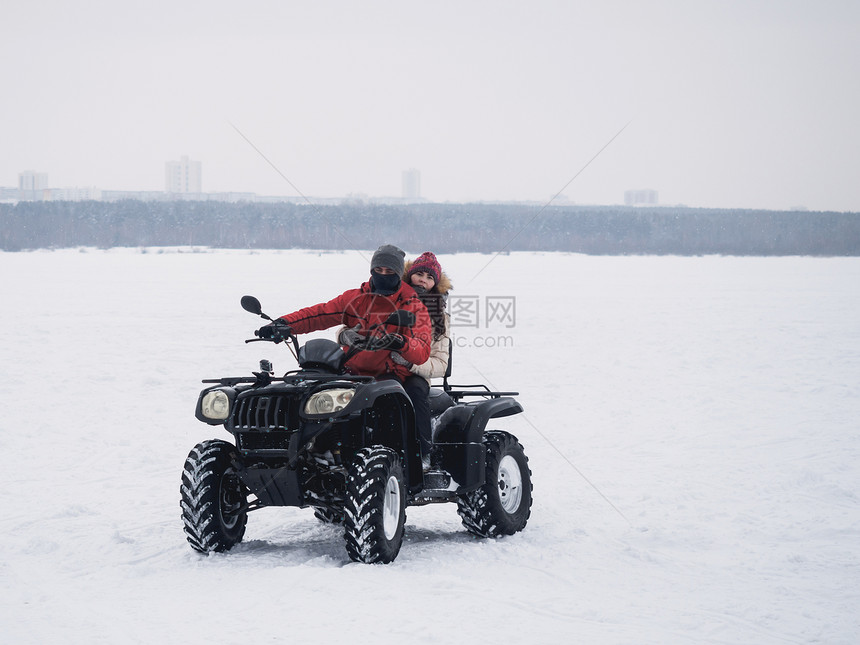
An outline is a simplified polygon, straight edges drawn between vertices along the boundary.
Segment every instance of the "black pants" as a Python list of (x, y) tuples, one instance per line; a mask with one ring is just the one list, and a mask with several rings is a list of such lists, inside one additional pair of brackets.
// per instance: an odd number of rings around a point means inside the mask
[(422, 377), (415, 375), (410, 375), (403, 382), (404, 389), (410, 398), (414, 408), (416, 424), (420, 440), (422, 456), (429, 455), (432, 443), (429, 397), (429, 391), (430, 387), (428, 381)]

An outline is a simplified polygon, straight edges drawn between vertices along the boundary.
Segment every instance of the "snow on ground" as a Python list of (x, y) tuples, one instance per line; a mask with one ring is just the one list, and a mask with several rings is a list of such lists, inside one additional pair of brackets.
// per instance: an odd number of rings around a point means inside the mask
[[(0, 629), (9, 643), (229, 643), (292, 642), (414, 643), (856, 643), (860, 638), (860, 258), (592, 257), (566, 254), (456, 255), (440, 257), (464, 303), (477, 302), (482, 314), (475, 327), (458, 326), (453, 381), (519, 390), (525, 413), (494, 425), (517, 434), (531, 460), (535, 504), (525, 532), (493, 542), (466, 534), (452, 504), (408, 509), (406, 542), (393, 565), (369, 566), (349, 562), (338, 530), (318, 523), (309, 509), (266, 509), (250, 515), (246, 541), (227, 554), (200, 556), (185, 544), (177, 495), (181, 469), (188, 450), (201, 439), (229, 436), (194, 420), (193, 409), (202, 378), (250, 373), (265, 356), (282, 372), (295, 366), (283, 347), (243, 343), (260, 321), (238, 307), (240, 295), (254, 293), (273, 316), (326, 299), (363, 280), (370, 253), (255, 252), (178, 249), (77, 250), (0, 253), (0, 440), (3, 446), (0, 575)], [(508, 303), (515, 296), (515, 320), (486, 319), (487, 302)]]

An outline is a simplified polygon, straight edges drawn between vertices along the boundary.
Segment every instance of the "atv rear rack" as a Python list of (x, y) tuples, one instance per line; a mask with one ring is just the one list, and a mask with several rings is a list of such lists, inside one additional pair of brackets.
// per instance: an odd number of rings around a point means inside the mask
[[(465, 385), (448, 385), (443, 389), (450, 397), (456, 401), (464, 397), (477, 396), (488, 398), (498, 398), (504, 396), (516, 396), (520, 393), (513, 391), (492, 391), (485, 384)], [(464, 388), (479, 388), (476, 390), (474, 389), (470, 390)]]

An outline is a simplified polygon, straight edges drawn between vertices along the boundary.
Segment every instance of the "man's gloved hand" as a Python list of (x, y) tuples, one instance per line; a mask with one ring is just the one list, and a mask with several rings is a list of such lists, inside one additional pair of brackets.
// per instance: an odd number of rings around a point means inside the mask
[(277, 337), (281, 338), (292, 333), (292, 331), (288, 324), (284, 319), (278, 318), (254, 332), (256, 336), (262, 339), (273, 339)]
[(358, 324), (352, 328), (345, 328), (338, 334), (338, 342), (342, 345), (350, 347), (354, 346), (358, 342), (366, 340), (366, 336), (357, 332), (362, 326)]
[(394, 352), (398, 352), (406, 346), (406, 340), (399, 334), (393, 333), (389, 333), (380, 338), (377, 342), (377, 347), (380, 349), (386, 349)]
[(404, 358), (402, 355), (396, 352), (391, 352), (391, 358), (393, 362), (399, 365), (405, 366), (408, 369), (412, 369), (413, 363)]

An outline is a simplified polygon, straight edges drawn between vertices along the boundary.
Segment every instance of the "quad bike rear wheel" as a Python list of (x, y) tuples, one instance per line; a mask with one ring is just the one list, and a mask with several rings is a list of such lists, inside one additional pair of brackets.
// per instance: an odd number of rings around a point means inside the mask
[(354, 561), (368, 563), (389, 563), (395, 559), (401, 547), (404, 533), (406, 496), (402, 460), (397, 452), (381, 446), (375, 446), (358, 451), (348, 473), (346, 500), (344, 510), (344, 536), (349, 557)]
[(484, 485), (473, 491), (461, 495), (458, 499), (458, 513), (466, 530), (481, 537), (495, 537), (514, 534), (524, 528), (530, 515), (532, 500), (531, 472), (528, 466), (528, 460), (516, 437), (506, 432), (490, 431), (485, 434), (483, 443), (486, 449), (486, 479)]
[(185, 463), (180, 487), (182, 516), (187, 539), (192, 548), (202, 553), (228, 551), (243, 539), (247, 520), (247, 499), (248, 491), (235, 472), (231, 462), (231, 453), (236, 450), (232, 444), (219, 440), (209, 440), (200, 443), (191, 450)]

